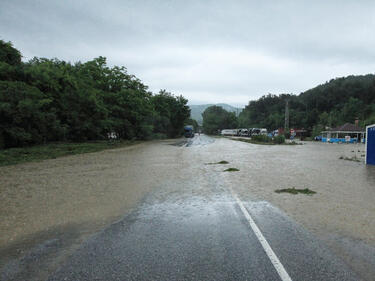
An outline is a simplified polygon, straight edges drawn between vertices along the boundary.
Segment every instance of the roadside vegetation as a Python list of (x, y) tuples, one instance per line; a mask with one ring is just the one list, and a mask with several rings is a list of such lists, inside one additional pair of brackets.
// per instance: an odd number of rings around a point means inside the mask
[(103, 150), (124, 147), (136, 144), (139, 142), (137, 141), (115, 141), (111, 142), (107, 141), (91, 141), (93, 142), (73, 143), (51, 143), (43, 145), (36, 145), (28, 147), (14, 148), (0, 150), (0, 166), (12, 165), (21, 163), (44, 160), (47, 159), (53, 159), (59, 157), (78, 154), (101, 151)]
[(105, 57), (98, 57), (90, 61), (72, 63), (57, 59), (34, 58), (27, 62), (22, 62), (20, 52), (13, 47), (11, 43), (0, 40), (0, 148), (24, 147), (54, 142), (82, 142), (102, 140), (106, 140), (109, 136), (118, 140), (141, 140), (157, 138), (176, 137), (183, 133), (183, 126), (189, 121), (190, 111), (186, 99), (182, 96), (176, 96), (164, 90), (156, 94), (149, 91), (147, 86), (139, 79), (128, 72), (124, 66), (108, 66)]
[(280, 189), (275, 190), (276, 193), (289, 193), (295, 195), (299, 193), (307, 195), (311, 195), (316, 194), (316, 192), (311, 190), (307, 188), (303, 189), (297, 189), (293, 187), (292, 188)]
[(265, 135), (259, 135), (257, 136), (252, 136), (250, 140), (251, 141), (256, 143), (267, 144), (284, 144), (285, 142), (285, 136), (281, 135), (273, 137), (269, 137)]

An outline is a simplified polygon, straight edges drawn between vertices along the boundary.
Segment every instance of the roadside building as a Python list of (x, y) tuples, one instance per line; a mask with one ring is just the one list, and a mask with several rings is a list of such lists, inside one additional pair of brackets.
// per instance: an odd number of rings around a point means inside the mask
[(352, 143), (363, 142), (365, 134), (365, 130), (357, 125), (347, 123), (343, 125), (326, 131), (321, 132), (322, 136), (322, 142), (339, 143)]
[(304, 128), (300, 129), (294, 128), (290, 130), (291, 136), (294, 136), (294, 138), (298, 138), (302, 140), (306, 137), (308, 132), (306, 131), (308, 130), (302, 129)]

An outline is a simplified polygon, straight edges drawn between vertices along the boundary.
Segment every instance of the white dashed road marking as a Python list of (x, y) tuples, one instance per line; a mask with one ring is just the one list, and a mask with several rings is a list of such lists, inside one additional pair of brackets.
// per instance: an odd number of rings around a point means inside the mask
[(276, 270), (282, 281), (292, 281), (292, 280), (282, 264), (272, 249), (260, 230), (247, 210), (244, 206), (243, 204), (238, 197), (231, 188), (229, 188), (232, 194), (248, 222), (249, 222), (250, 226), (258, 239), (270, 260)]

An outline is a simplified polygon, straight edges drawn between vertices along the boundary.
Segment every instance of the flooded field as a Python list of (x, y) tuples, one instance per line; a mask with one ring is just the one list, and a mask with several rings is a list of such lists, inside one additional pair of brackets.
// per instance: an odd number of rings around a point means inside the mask
[[(373, 204), (375, 196), (375, 167), (364, 165), (365, 146), (361, 144), (329, 144), (310, 142), (304, 142), (304, 145), (296, 145), (292, 146), (284, 145), (255, 145), (246, 143), (230, 141), (226, 139), (217, 139), (214, 145), (205, 147), (205, 149), (194, 148), (203, 153), (208, 162), (224, 160), (229, 161), (231, 166), (239, 169), (235, 176), (229, 175), (225, 178), (226, 184), (231, 186), (246, 200), (266, 200), (277, 206), (316, 232), (330, 230), (340, 230), (343, 234), (362, 239), (369, 243), (375, 244), (375, 205)], [(318, 193), (311, 196), (275, 193), (276, 189), (294, 188), (302, 189), (308, 188)], [(340, 159), (342, 156), (350, 158), (356, 156), (360, 161), (351, 161)]]
[[(125, 148), (43, 161), (0, 168), (0, 260), (2, 264), (22, 255), (39, 244), (56, 239), (63, 242), (58, 252), (53, 254), (56, 261), (66, 255), (88, 236), (124, 216), (151, 192), (162, 198), (172, 197), (184, 190), (184, 195), (177, 200), (183, 200), (184, 196), (199, 196), (214, 200), (206, 178), (212, 179), (212, 184), (220, 184), (220, 188), (230, 187), (245, 201), (267, 201), (279, 208), (306, 228), (323, 239), (340, 254), (354, 260), (358, 246), (368, 252), (375, 247), (375, 167), (364, 166), (364, 145), (343, 145), (306, 142), (302, 145), (257, 145), (221, 138), (212, 138), (202, 135), (188, 140), (173, 140), (149, 142)], [(317, 192), (313, 195), (278, 193), (274, 190), (288, 188), (307, 189)], [(193, 185), (185, 185), (189, 178), (194, 178)], [(354, 158), (360, 161), (345, 160), (340, 158)], [(226, 160), (228, 163), (208, 165)], [(222, 172), (233, 167), (233, 172)]]

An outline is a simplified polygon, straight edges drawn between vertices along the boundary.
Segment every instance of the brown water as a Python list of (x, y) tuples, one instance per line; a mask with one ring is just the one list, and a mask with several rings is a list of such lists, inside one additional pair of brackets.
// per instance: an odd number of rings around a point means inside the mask
[[(0, 168), (0, 263), (5, 263), (13, 258), (21, 256), (31, 248), (49, 239), (59, 238), (66, 243), (61, 246), (62, 250), (54, 255), (51, 259), (57, 262), (68, 254), (88, 236), (120, 218), (130, 211), (150, 192), (159, 193), (163, 197), (167, 197), (186, 189), (192, 190), (183, 196), (205, 196), (206, 186), (180, 186), (181, 179), (215, 177), (229, 167), (239, 168), (238, 172), (226, 173), (221, 177), (223, 186), (231, 187), (244, 200), (265, 200), (280, 208), (311, 231), (321, 237), (332, 235), (361, 241), (367, 245), (375, 246), (375, 167), (368, 167), (362, 162), (356, 162), (338, 159), (340, 156), (364, 158), (364, 145), (308, 143), (294, 146), (280, 145), (256, 145), (220, 138), (212, 138), (202, 135), (186, 142), (173, 140), (150, 142), (126, 148), (72, 156)], [(311, 189), (317, 192), (314, 196), (283, 194), (277, 194), (273, 190), (290, 187)], [(227, 165), (204, 165), (209, 162), (217, 162), (222, 160), (231, 162)]]
[[(277, 206), (315, 232), (338, 231), (345, 235), (361, 239), (375, 245), (375, 166), (365, 166), (364, 161), (356, 162), (339, 159), (341, 155), (352, 158), (356, 154), (358, 159), (363, 159), (365, 146), (361, 144), (330, 144), (307, 142), (303, 145), (290, 146), (286, 145), (257, 145), (224, 139), (217, 139), (214, 145), (203, 147), (193, 147), (192, 149), (201, 154), (210, 162), (225, 160), (231, 162), (228, 166), (240, 169), (234, 176), (227, 175), (226, 184), (232, 186), (241, 196), (243, 200), (266, 200)], [(314, 196), (283, 194), (274, 193), (275, 189), (292, 187), (299, 188), (308, 188), (317, 192)], [(218, 171), (223, 167), (215, 167)]]

